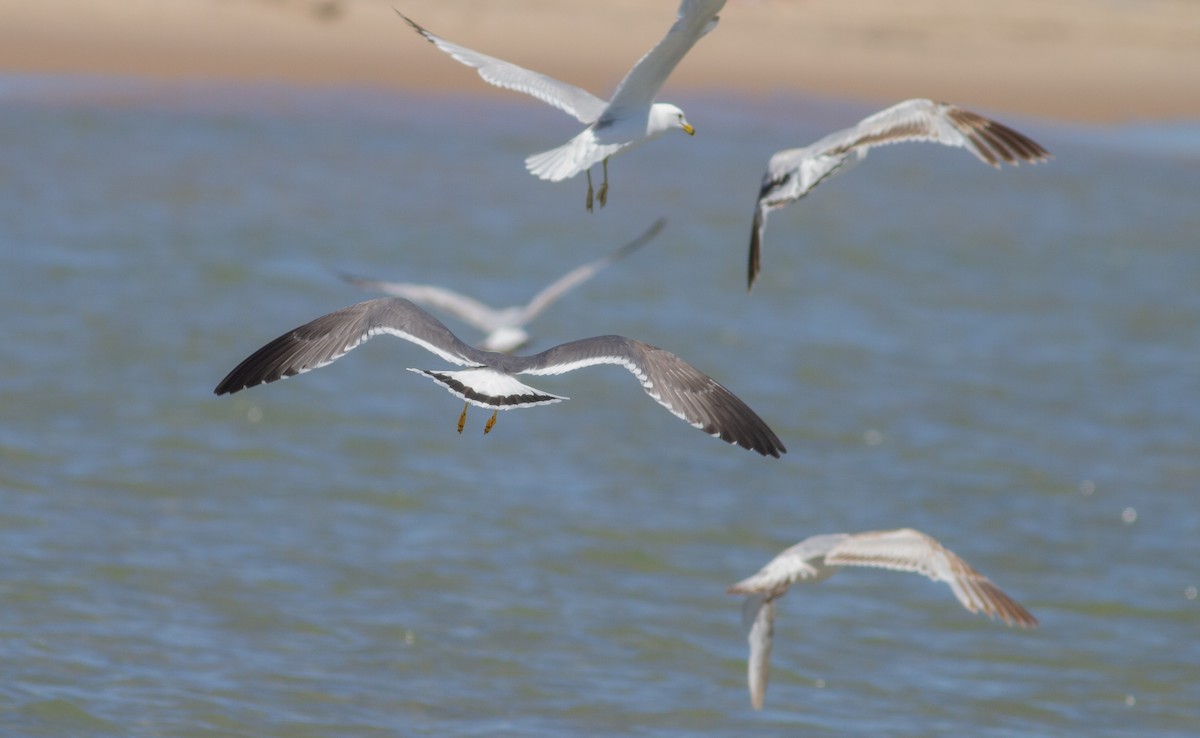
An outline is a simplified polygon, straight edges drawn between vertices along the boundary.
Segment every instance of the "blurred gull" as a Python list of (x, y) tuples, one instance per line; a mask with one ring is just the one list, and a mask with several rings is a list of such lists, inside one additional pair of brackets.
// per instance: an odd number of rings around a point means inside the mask
[(515, 374), (554, 375), (600, 364), (616, 364), (632, 372), (652, 399), (692, 426), (732, 444), (777, 458), (787, 450), (765, 422), (729, 390), (671, 353), (634, 339), (611, 335), (573, 341), (527, 357), (483, 351), (462, 342), (440, 322), (413, 303), (401, 298), (380, 298), (359, 303), (322, 316), (275, 339), (246, 358), (216, 386), (214, 393), (224, 395), (326, 366), (376, 335), (387, 334), (411, 341), (451, 363), (469, 368), (462, 371), (409, 370), (429, 377), (466, 403), (457, 425), (461, 434), (469, 404), (494, 410), (483, 431), (489, 433), (500, 410), (552, 404), (568, 398), (551, 395), (518, 382)]
[(677, 106), (667, 103), (655, 103), (654, 99), (667, 78), (696, 42), (715, 27), (725, 0), (681, 0), (675, 22), (661, 41), (638, 61), (621, 82), (608, 102), (578, 87), (450, 42), (433, 34), (402, 14), (402, 18), (429, 41), (461, 63), (477, 69), (480, 76), (492, 85), (528, 94), (573, 116), (588, 126), (573, 139), (558, 148), (528, 157), (525, 162), (527, 170), (541, 179), (558, 182), (586, 171), (588, 179), (586, 207), (589, 212), (593, 209), (593, 191), (590, 168), (597, 163), (603, 164), (604, 181), (595, 195), (602, 207), (606, 204), (608, 185), (607, 164), (610, 157), (652, 140), (672, 129), (680, 129), (692, 136), (694, 130)]
[(743, 606), (743, 620), (749, 633), (748, 684), (752, 707), (761, 709), (767, 682), (775, 612), (775, 600), (784, 595), (793, 583), (815, 584), (831, 576), (844, 566), (871, 567), (922, 574), (935, 581), (947, 583), (962, 606), (972, 613), (981, 612), (1010, 626), (1035, 627), (1038, 621), (1031, 614), (963, 560), (930, 536), (912, 529), (887, 530), (852, 534), (830, 534), (813, 536), (783, 551), (757, 573), (728, 588), (728, 593), (748, 595)]
[(771, 157), (763, 177), (752, 226), (748, 265), (748, 286), (752, 288), (760, 270), (760, 252), (768, 213), (786, 206), (806, 195), (825, 180), (863, 160), (872, 147), (908, 141), (925, 141), (966, 149), (982, 161), (999, 169), (1002, 161), (1016, 166), (1021, 161), (1036, 163), (1049, 159), (1050, 155), (1042, 146), (1020, 133), (1000, 123), (949, 104), (923, 99), (911, 99), (869, 116), (854, 126), (831, 134), (806, 147), (778, 151)]
[(666, 220), (660, 218), (642, 235), (606, 256), (575, 268), (538, 292), (527, 304), (499, 309), (493, 308), (463, 294), (437, 286), (373, 280), (344, 275), (344, 279), (360, 287), (407, 299), (421, 305), (442, 309), (487, 334), (479, 346), (485, 350), (511, 353), (528, 342), (530, 338), (524, 327), (566, 293), (589, 280), (605, 268), (635, 251), (653, 239), (663, 228)]

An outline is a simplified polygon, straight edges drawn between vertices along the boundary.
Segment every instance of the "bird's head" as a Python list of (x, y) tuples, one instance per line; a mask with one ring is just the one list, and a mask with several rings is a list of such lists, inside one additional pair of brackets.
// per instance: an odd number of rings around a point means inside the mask
[(661, 130), (680, 129), (690, 135), (695, 135), (695, 129), (687, 121), (682, 110), (673, 104), (665, 103), (655, 103), (652, 108), (651, 123), (651, 128)]
[(519, 327), (513, 326), (505, 326), (496, 329), (489, 334), (480, 345), (484, 350), (505, 353), (512, 353), (530, 341), (530, 337), (528, 333)]

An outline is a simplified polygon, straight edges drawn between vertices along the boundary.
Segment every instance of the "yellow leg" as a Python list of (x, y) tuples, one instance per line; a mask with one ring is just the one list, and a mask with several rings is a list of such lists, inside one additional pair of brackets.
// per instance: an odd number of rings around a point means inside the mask
[(593, 193), (594, 195), (592, 180), (590, 174), (590, 169), (586, 170), (588, 186), (585, 203), (586, 210), (589, 212), (593, 212)]
[(465, 426), (467, 410), (469, 403), (464, 403), (464, 408), (462, 412), (458, 421), (457, 428), (459, 434), (462, 433)]
[(608, 159), (606, 157), (603, 161), (603, 166), (604, 180), (597, 193), (597, 198), (602, 209), (605, 206), (607, 197), (608, 185), (607, 163)]
[(493, 414), (490, 418), (485, 425), (484, 432), (485, 435), (491, 431), (497, 420), (498, 410), (494, 410)]

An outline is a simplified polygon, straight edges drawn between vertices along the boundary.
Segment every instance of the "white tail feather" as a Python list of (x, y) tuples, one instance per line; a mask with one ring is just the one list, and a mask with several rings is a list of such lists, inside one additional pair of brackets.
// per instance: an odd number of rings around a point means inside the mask
[(629, 143), (619, 143), (603, 144), (598, 141), (593, 130), (588, 128), (566, 143), (557, 148), (529, 156), (525, 161), (527, 171), (541, 179), (558, 182), (573, 177), (628, 147)]

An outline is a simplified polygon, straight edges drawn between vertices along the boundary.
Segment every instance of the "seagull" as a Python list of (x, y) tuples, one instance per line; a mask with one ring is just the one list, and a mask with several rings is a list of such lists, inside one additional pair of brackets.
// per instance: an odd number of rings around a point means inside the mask
[(672, 104), (653, 101), (670, 74), (698, 40), (714, 28), (726, 0), (681, 0), (675, 22), (661, 41), (638, 61), (618, 86), (611, 99), (606, 101), (578, 87), (453, 43), (433, 34), (397, 10), (399, 16), (434, 45), (461, 63), (477, 69), (480, 76), (490, 84), (530, 95), (573, 116), (587, 127), (573, 139), (558, 148), (530, 156), (525, 162), (528, 171), (541, 179), (557, 182), (587, 172), (588, 188), (585, 204), (590, 213), (593, 209), (593, 189), (590, 170), (597, 162), (603, 165), (604, 181), (595, 195), (602, 208), (606, 203), (608, 187), (607, 167), (609, 158), (659, 137), (668, 130), (679, 129), (693, 136), (695, 131), (680, 108)]
[(565, 294), (593, 277), (605, 268), (642, 247), (656, 236), (665, 225), (665, 219), (660, 218), (642, 235), (604, 257), (577, 267), (541, 290), (527, 304), (499, 309), (493, 308), (463, 294), (437, 286), (373, 280), (344, 275), (344, 279), (357, 286), (410, 300), (418, 304), (443, 309), (488, 334), (478, 346), (484, 350), (511, 353), (530, 341), (525, 326)]
[(772, 155), (762, 180), (751, 232), (748, 269), (748, 287), (752, 289), (760, 270), (760, 252), (768, 213), (786, 206), (802, 198), (828, 178), (862, 161), (872, 147), (908, 141), (923, 141), (964, 148), (985, 163), (999, 169), (1002, 161), (1016, 166), (1021, 161), (1036, 163), (1050, 159), (1049, 151), (1026, 136), (998, 122), (950, 104), (924, 99), (910, 99), (867, 117), (854, 126), (831, 134), (805, 147), (779, 151)]
[(756, 574), (728, 588), (728, 593), (747, 595), (743, 608), (743, 619), (747, 626), (749, 647), (748, 680), (751, 703), (755, 710), (761, 709), (767, 682), (775, 612), (775, 600), (782, 596), (793, 583), (815, 584), (831, 576), (844, 566), (862, 566), (923, 574), (933, 580), (947, 583), (962, 606), (972, 613), (981, 612), (1010, 626), (1036, 627), (1038, 622), (1025, 608), (1008, 596), (989, 580), (932, 537), (913, 529), (812, 536), (783, 551)]
[(466, 403), (457, 423), (461, 434), (469, 404), (494, 410), (483, 431), (491, 432), (499, 410), (547, 405), (567, 399), (520, 383), (514, 375), (555, 375), (599, 364), (622, 365), (638, 379), (647, 394), (671, 413), (695, 427), (726, 442), (777, 458), (787, 450), (765, 422), (729, 390), (670, 352), (630, 338), (612, 335), (589, 338), (566, 343), (528, 357), (484, 351), (462, 342), (446, 326), (412, 302), (392, 296), (365, 301), (324, 315), (271, 341), (236, 366), (213, 390), (219, 396), (326, 366), (376, 335), (387, 334), (415, 343), (452, 364), (468, 367), (460, 371), (408, 369), (432, 379)]

